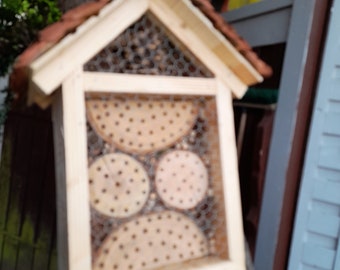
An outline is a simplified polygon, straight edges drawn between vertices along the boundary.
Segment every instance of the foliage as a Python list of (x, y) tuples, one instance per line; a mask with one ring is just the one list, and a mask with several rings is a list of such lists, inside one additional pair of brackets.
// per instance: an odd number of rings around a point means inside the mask
[(0, 9), (0, 76), (5, 75), (9, 70), (10, 65), (12, 64), (14, 60), (29, 44), (33, 42), (36, 37), (38, 31), (47, 25), (59, 19), (60, 15), (60, 11), (57, 6), (55, 0), (3, 0)]
[(243, 7), (243, 6), (258, 2), (263, 1), (261, 0), (229, 0), (228, 9), (229, 10), (231, 10)]
[[(6, 75), (10, 72), (10, 68), (17, 56), (25, 50), (36, 38), (39, 30), (56, 21), (60, 18), (61, 14), (57, 4), (56, 0), (0, 0), (0, 78)], [(11, 98), (9, 88), (0, 89), (0, 91), (8, 93), (5, 103), (0, 111), (0, 126), (3, 124), (10, 106)]]

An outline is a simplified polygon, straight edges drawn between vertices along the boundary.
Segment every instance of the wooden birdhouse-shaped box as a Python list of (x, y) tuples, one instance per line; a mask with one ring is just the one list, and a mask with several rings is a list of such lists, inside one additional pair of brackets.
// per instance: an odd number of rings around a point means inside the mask
[[(259, 64), (267, 73), (268, 67), (256, 57), (250, 49), (210, 7), (208, 1), (168, 0), (117, 0), (88, 3), (64, 15), (62, 21), (43, 31), (35, 48), (39, 55), (27, 56), (29, 64), (25, 63), (25, 52), (21, 59), (28, 67), (29, 101), (44, 107), (52, 105), (53, 111), (55, 150), (56, 155), (59, 256), (59, 269), (99, 270), (184, 269), (245, 269), (244, 244), (235, 146), (232, 105), (232, 96), (241, 97), (249, 85), (262, 81)], [(59, 35), (58, 40), (52, 45), (46, 41), (52, 34)], [(234, 45), (239, 44), (244, 50), (243, 56)], [(21, 71), (19, 58), (15, 72)], [(224, 36), (221, 32), (223, 26), (227, 28)], [(75, 31), (66, 35), (70, 28)], [(216, 29), (212, 23), (221, 25)], [(229, 34), (233, 43), (225, 36)]]

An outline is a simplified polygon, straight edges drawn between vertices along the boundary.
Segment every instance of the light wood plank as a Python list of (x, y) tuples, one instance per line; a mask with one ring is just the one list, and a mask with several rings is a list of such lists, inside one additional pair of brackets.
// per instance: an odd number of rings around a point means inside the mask
[(241, 266), (233, 262), (229, 262), (216, 257), (207, 257), (200, 259), (193, 260), (181, 263), (182, 264), (173, 264), (171, 265), (158, 268), (158, 270), (176, 270), (180, 269), (191, 270), (245, 270)]
[(223, 82), (227, 84), (232, 90), (236, 97), (241, 97), (244, 93), (245, 89), (244, 85), (250, 85), (263, 81), (262, 77), (213, 26), (210, 21), (187, 1), (181, 1), (171, 0), (167, 1), (157, 0), (150, 0), (150, 9), (153, 15), (168, 29), (169, 35), (175, 35), (177, 39), (195, 55), (217, 76), (221, 77)]
[(220, 144), (222, 177), (223, 177), (224, 196), (226, 209), (225, 216), (226, 214), (227, 228), (229, 256), (230, 261), (242, 266), (245, 270), (245, 255), (243, 231), (242, 214), (240, 193), (238, 172), (237, 157), (236, 143), (234, 127), (232, 104), (232, 99), (230, 91), (225, 88), (224, 84), (219, 83), (218, 87), (217, 102), (217, 108)]
[(210, 161), (211, 166), (210, 171), (212, 182), (212, 188), (214, 197), (218, 202), (215, 207), (217, 212), (218, 220), (214, 223), (215, 229), (214, 248), (221, 259), (229, 260), (229, 256), (228, 237), (226, 227), (227, 222), (225, 217), (226, 207), (225, 209), (224, 186), (222, 172), (221, 160), (220, 143), (220, 138), (216, 135), (220, 133), (219, 132), (218, 118), (217, 113), (216, 102), (216, 98), (207, 101), (206, 106), (206, 115), (208, 127), (207, 132), (207, 141), (209, 142), (208, 153)]
[(91, 18), (80, 26), (75, 33), (67, 36), (60, 42), (30, 65), (30, 69), (32, 74), (32, 82), (31, 87), (39, 89), (47, 95), (51, 94), (61, 83), (72, 70), (76, 67), (84, 64), (99, 51), (104, 47), (124, 30), (141, 17), (146, 11), (148, 4), (148, 0), (116, 0), (104, 7), (98, 16)]
[[(82, 78), (82, 71), (79, 67), (62, 83), (62, 93), (54, 106), (54, 124), (55, 128), (54, 133), (57, 137), (55, 141), (57, 174), (57, 188), (59, 184), (58, 201), (58, 208), (61, 207), (58, 218), (60, 235), (58, 237), (62, 241), (59, 246), (68, 249), (68, 262), (65, 262), (63, 258), (60, 259), (59, 269), (80, 270), (91, 270), (91, 264), (90, 225), (89, 198), (87, 168), (85, 105)], [(65, 225), (62, 219), (65, 215), (66, 210), (67, 231), (60, 226)], [(65, 255), (63, 251), (59, 249), (63, 255)], [(63, 243), (67, 240), (67, 244)]]
[(183, 77), (161, 76), (143, 75), (121, 74), (104, 73), (94, 72), (84, 72), (84, 85), (85, 91), (92, 92), (96, 92), (109, 93), (114, 92), (123, 93), (146, 94), (156, 94), (179, 95), (216, 95), (216, 79), (197, 78)]

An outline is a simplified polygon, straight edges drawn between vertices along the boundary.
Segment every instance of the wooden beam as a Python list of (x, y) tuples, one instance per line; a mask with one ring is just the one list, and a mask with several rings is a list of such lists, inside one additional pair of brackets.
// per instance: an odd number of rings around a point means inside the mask
[(179, 270), (177, 269), (195, 270), (244, 270), (244, 268), (236, 263), (232, 262), (229, 262), (215, 257), (209, 256), (204, 258), (192, 260), (187, 261), (180, 264), (173, 264), (168, 266), (164, 266), (160, 269), (165, 270)]
[(82, 65), (88, 61), (92, 57), (116, 37), (124, 30), (141, 17), (147, 9), (148, 5), (148, 0), (116, 0), (102, 9), (102, 11), (95, 17), (91, 18), (77, 28), (76, 32), (67, 36), (50, 50), (40, 57), (30, 65), (30, 70), (32, 74), (32, 82), (31, 87), (39, 89), (46, 95), (50, 94), (59, 86), (69, 73), (73, 71), (75, 67)]
[(55, 141), (57, 188), (58, 216), (58, 232), (59, 270), (91, 270), (91, 264), (90, 221), (87, 165), (87, 155), (85, 105), (82, 78), (82, 71), (80, 67), (63, 82), (61, 92), (58, 93), (56, 101), (53, 106), (54, 134)]
[(222, 168), (222, 174), (224, 193), (224, 197), (226, 208), (226, 213), (225, 211), (228, 242), (229, 260), (245, 269), (245, 253), (243, 231), (242, 214), (239, 181), (236, 144), (233, 113), (232, 100), (231, 93), (225, 87), (223, 83), (219, 83), (217, 96), (216, 96), (220, 146)]
[(244, 93), (246, 86), (260, 82), (264, 79), (232, 45), (219, 31), (215, 29), (211, 22), (187, 0), (182, 1), (170, 0), (166, 1), (158, 0), (150, 0), (150, 10), (155, 17), (168, 29), (169, 35), (174, 35), (187, 48), (203, 63), (215, 74), (220, 77), (223, 82), (230, 87), (236, 97), (241, 97)]
[(92, 92), (110, 93), (114, 92), (119, 93), (150, 94), (182, 95), (203, 95), (203, 96), (216, 94), (216, 79), (212, 78), (207, 79), (203, 78), (179, 77), (169, 76), (137, 75), (127, 74), (99, 73), (100, 72), (84, 72), (84, 87), (85, 91)]
[(28, 91), (27, 105), (30, 106), (34, 104), (34, 103), (38, 105), (40, 108), (45, 109), (51, 105), (53, 101), (54, 96), (52, 95), (46, 95), (44, 94), (40, 91), (36, 89), (33, 88)]

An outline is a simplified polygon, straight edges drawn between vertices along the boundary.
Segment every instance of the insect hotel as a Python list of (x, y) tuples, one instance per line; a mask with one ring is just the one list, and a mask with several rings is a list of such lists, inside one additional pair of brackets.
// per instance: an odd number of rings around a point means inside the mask
[(168, 0), (117, 0), (90, 2), (66, 13), (61, 21), (41, 31), (39, 41), (31, 46), (16, 62), (14, 73), (28, 78), (28, 101), (44, 108), (52, 105), (54, 129), (58, 219), (58, 245), (59, 269), (99, 270), (110, 269), (124, 270), (161, 269), (245, 269), (244, 243), (236, 155), (232, 97), (241, 98), (248, 86), (261, 81), (268, 68), (220, 17), (212, 9), (208, 1)]

